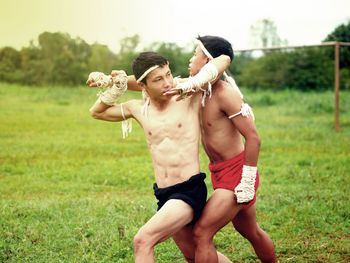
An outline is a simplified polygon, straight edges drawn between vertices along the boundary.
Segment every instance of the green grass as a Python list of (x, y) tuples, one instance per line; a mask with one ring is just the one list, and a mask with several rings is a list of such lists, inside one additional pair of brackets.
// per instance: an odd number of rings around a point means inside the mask
[[(0, 262), (133, 262), (132, 241), (137, 231), (155, 211), (156, 205), (152, 190), (154, 180), (151, 161), (142, 131), (134, 121), (133, 131), (127, 140), (121, 140), (120, 124), (97, 121), (89, 117), (88, 110), (96, 98), (95, 91), (84, 87), (77, 88), (55, 87), (38, 88), (0, 84)], [(256, 121), (262, 140), (259, 164), (261, 183), (258, 194), (257, 213), (259, 223), (269, 234), (274, 241), (280, 262), (350, 262), (350, 251), (349, 173), (350, 167), (350, 92), (341, 92), (341, 132), (334, 132), (333, 92), (305, 93), (290, 91), (277, 92), (261, 91), (255, 93), (246, 90), (246, 98), (255, 110)], [(215, 237), (217, 248), (235, 262), (258, 262), (249, 244), (228, 225)], [(170, 239), (156, 247), (158, 262), (185, 262), (174, 244)], [(201, 163), (203, 171), (208, 172), (206, 155), (201, 150)], [(140, 96), (130, 92), (122, 100)]]

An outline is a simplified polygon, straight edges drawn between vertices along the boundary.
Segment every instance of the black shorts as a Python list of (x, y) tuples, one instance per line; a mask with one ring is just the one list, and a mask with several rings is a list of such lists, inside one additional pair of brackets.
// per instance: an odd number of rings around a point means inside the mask
[(178, 199), (183, 201), (192, 207), (194, 211), (194, 217), (191, 224), (194, 224), (199, 218), (203, 210), (206, 203), (207, 195), (207, 189), (204, 180), (206, 176), (205, 173), (200, 173), (191, 177), (186, 181), (164, 188), (158, 188), (156, 182), (153, 187), (155, 196), (158, 200), (158, 207), (157, 212), (169, 199)]

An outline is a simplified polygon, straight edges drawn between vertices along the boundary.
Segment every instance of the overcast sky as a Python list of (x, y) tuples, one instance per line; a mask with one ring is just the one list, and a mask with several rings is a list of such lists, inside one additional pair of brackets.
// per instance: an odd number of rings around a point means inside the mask
[(274, 21), (280, 37), (292, 45), (320, 43), (337, 26), (350, 20), (350, 0), (214, 0), (210, 1), (198, 0), (0, 0), (0, 47), (7, 46), (18, 48), (29, 45), (29, 40), (36, 40), (39, 34), (45, 31), (54, 32), (58, 31), (69, 33), (73, 38), (80, 37), (90, 44), (96, 42), (108, 45), (112, 51), (118, 52), (119, 46), (118, 41), (126, 36), (137, 34), (141, 36), (141, 44), (145, 46), (155, 41), (174, 42), (181, 46), (188, 45), (198, 35), (216, 35), (224, 37), (232, 43), (235, 49), (252, 48), (250, 28), (259, 19), (266, 18)]

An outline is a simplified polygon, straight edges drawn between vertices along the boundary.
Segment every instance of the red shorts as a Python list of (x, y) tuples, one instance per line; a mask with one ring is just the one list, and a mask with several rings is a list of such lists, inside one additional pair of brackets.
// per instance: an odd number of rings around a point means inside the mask
[[(216, 163), (209, 163), (209, 169), (211, 172), (211, 179), (214, 190), (219, 188), (226, 189), (234, 191), (235, 187), (240, 183), (242, 175), (242, 171), (244, 163), (244, 159), (245, 151), (232, 158), (231, 159)], [(244, 208), (248, 208), (253, 205), (256, 201), (256, 194), (255, 195), (253, 200), (243, 206)], [(259, 184), (259, 175), (257, 171), (257, 174), (255, 184), (255, 194), (258, 188)]]

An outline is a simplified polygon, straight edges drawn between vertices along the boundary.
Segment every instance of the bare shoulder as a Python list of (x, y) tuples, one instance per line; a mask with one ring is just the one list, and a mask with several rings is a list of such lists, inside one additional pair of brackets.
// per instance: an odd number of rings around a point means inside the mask
[(195, 93), (191, 95), (190, 100), (190, 105), (195, 108), (200, 109), (202, 94), (202, 92), (195, 92)]
[(241, 106), (243, 102), (241, 98), (239, 93), (228, 83), (224, 81), (220, 80), (215, 83), (213, 88), (215, 89), (215, 97), (218, 102), (219, 102), (220, 108), (226, 112), (232, 112), (239, 111)]
[(131, 100), (121, 103), (125, 108), (132, 112), (138, 109), (143, 105), (143, 101), (139, 99), (134, 99), (132, 100)]

